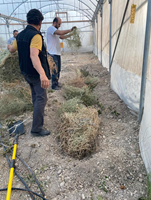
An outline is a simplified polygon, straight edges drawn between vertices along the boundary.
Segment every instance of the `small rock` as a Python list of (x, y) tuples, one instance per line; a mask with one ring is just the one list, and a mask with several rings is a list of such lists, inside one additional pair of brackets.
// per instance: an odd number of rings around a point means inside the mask
[(61, 184), (60, 182), (60, 187), (64, 187), (65, 183), (66, 182), (62, 182)]
[(121, 189), (125, 189), (125, 186), (123, 185), (120, 186)]
[(44, 150), (49, 151), (50, 150), (49, 146), (46, 146), (46, 149)]
[(61, 174), (62, 170), (60, 170), (56, 173), (59, 175)]
[(82, 199), (85, 199), (85, 195), (83, 193), (82, 195)]
[(36, 146), (36, 144), (31, 144), (30, 146), (33, 148), (37, 147)]
[(139, 182), (143, 182), (143, 179), (141, 178), (139, 178)]

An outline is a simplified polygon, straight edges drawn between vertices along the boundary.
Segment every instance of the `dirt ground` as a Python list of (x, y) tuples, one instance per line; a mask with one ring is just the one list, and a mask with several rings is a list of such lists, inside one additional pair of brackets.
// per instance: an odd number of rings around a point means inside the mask
[[(83, 199), (88, 200), (137, 200), (141, 197), (147, 197), (147, 177), (145, 168), (139, 150), (138, 138), (139, 124), (136, 116), (130, 112), (130, 111), (124, 103), (110, 88), (110, 76), (107, 70), (103, 68), (95, 55), (90, 53), (77, 55), (67, 54), (62, 55), (62, 69), (60, 81), (63, 85), (76, 77), (76, 69), (87, 69), (91, 75), (99, 78), (99, 83), (96, 87), (93, 92), (98, 97), (99, 101), (102, 105), (102, 112), (99, 116), (101, 119), (100, 130), (98, 140), (97, 152), (88, 157), (81, 160), (77, 160), (66, 155), (62, 152), (59, 141), (57, 139), (57, 125), (60, 123), (57, 110), (61, 103), (65, 101), (63, 97), (63, 90), (48, 93), (48, 100), (45, 112), (45, 127), (51, 131), (51, 135), (43, 138), (34, 137), (30, 135), (32, 118), (25, 122), (26, 133), (19, 137), (19, 141), (17, 153), (31, 168), (42, 185), (48, 200), (79, 200)], [(8, 183), (9, 171), (8, 165), (6, 159), (0, 154), (0, 188), (6, 188)], [(17, 160), (16, 165), (16, 169), (28, 184), (31, 189), (32, 190), (40, 194), (33, 179), (29, 176), (29, 172), (20, 161)], [(11, 200), (27, 200), (31, 199), (28, 193), (20, 191), (12, 191)], [(14, 176), (13, 183), (13, 187), (25, 188), (16, 176)], [(15, 118), (17, 119), (25, 119), (33, 114), (29, 112)], [(3, 200), (6, 198), (6, 192), (0, 192), (0, 199)]]

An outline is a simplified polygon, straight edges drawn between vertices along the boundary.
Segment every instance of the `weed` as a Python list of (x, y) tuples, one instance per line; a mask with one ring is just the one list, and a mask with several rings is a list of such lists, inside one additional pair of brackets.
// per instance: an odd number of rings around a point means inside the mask
[(91, 76), (90, 75), (89, 71), (85, 70), (87, 69), (81, 69), (80, 71), (83, 77)]
[(97, 200), (103, 200), (103, 199), (99, 194), (97, 197)]
[(31, 174), (27, 174), (27, 175), (23, 177), (24, 181), (26, 182), (28, 186), (31, 186), (34, 182), (35, 184), (35, 179), (34, 178)]
[(67, 100), (75, 98), (75, 97), (81, 100), (82, 100), (83, 104), (87, 106), (91, 106), (98, 103), (97, 97), (94, 95), (90, 93), (89, 89), (84, 87), (82, 88), (78, 88), (71, 86), (65, 86), (64, 89), (64, 96)]
[(114, 109), (112, 108), (114, 107), (110, 106), (107, 108), (111, 111)]
[(0, 119), (4, 119), (9, 116), (15, 114), (19, 115), (20, 114), (27, 110), (32, 111), (33, 109), (33, 107), (31, 101), (31, 97), (30, 92), (28, 88), (24, 88), (20, 87), (19, 88), (15, 88), (10, 91), (6, 94), (2, 96), (2, 98), (0, 100)]
[(82, 102), (81, 100), (75, 97), (75, 98), (68, 100), (62, 104), (61, 108), (60, 109), (60, 113), (65, 112), (76, 112), (78, 109), (83, 107)]
[(98, 113), (99, 115), (102, 114), (101, 110), (98, 110)]
[(103, 103), (98, 103), (97, 105), (99, 106), (101, 110), (105, 110), (105, 107), (101, 104)]
[(121, 114), (119, 113), (115, 110), (114, 111), (110, 113), (115, 114), (115, 116), (119, 116)]
[(102, 179), (104, 178), (101, 178), (100, 183), (98, 187), (99, 188), (103, 190), (107, 193), (109, 191), (106, 189), (106, 185), (105, 180)]
[(85, 80), (85, 84), (87, 84), (91, 91), (92, 90), (95, 88), (99, 81), (97, 77), (93, 77), (87, 76)]
[(75, 50), (79, 49), (81, 46), (81, 42), (80, 31), (78, 29), (74, 29), (71, 35), (70, 34), (70, 38), (66, 39), (65, 38), (65, 43), (66, 41), (67, 45), (72, 51)]
[(40, 169), (40, 171), (45, 171), (45, 170), (47, 167), (47, 165), (43, 165)]
[(148, 200), (151, 200), (151, 173), (149, 173), (148, 176), (147, 180), (148, 190)]

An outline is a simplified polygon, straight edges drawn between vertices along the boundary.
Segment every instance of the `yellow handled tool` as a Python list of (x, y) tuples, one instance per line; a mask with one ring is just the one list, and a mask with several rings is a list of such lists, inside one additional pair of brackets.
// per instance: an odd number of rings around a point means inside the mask
[(9, 180), (8, 184), (7, 193), (6, 200), (10, 200), (11, 196), (12, 185), (13, 179), (14, 169), (15, 165), (15, 161), (17, 149), (17, 146), (18, 134), (15, 136), (14, 146), (12, 158), (11, 169), (10, 168)]

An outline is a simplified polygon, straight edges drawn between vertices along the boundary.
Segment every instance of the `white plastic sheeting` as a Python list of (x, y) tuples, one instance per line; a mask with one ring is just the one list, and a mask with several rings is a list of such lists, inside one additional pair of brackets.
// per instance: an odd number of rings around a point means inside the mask
[[(143, 63), (143, 57), (144, 43), (146, 22), (147, 10), (147, 1), (143, 0), (130, 0), (127, 12), (125, 18), (125, 22), (122, 29), (119, 41), (112, 66), (111, 71), (111, 87), (128, 106), (131, 109), (138, 113), (139, 107), (140, 96), (141, 80), (142, 67)], [(146, 91), (145, 98), (145, 107), (140, 129), (139, 136), (139, 141), (141, 153), (143, 159), (147, 170), (147, 172), (151, 172), (151, 104), (151, 49), (150, 47), (149, 58), (147, 76)], [(107, 0), (103, 6), (103, 39), (102, 43), (103, 45), (102, 58), (102, 62), (103, 66), (109, 69), (109, 26), (110, 6)], [(113, 6), (112, 15), (112, 56), (113, 53), (119, 30), (125, 7), (127, 1), (123, 0), (121, 1), (116, 0), (112, 1)], [(134, 24), (130, 24), (130, 19), (131, 5), (136, 3), (137, 9)], [(101, 50), (100, 47), (101, 40), (100, 39), (101, 29), (99, 29), (99, 36), (98, 43), (99, 41), (98, 50), (98, 57), (100, 61)], [(95, 44), (94, 52), (96, 55), (97, 49), (97, 44), (95, 39)], [(100, 19), (100, 15), (98, 12), (98, 16)], [(95, 24), (95, 30), (96, 32), (96, 22)], [(99, 23), (102, 20), (98, 19)], [(95, 32), (95, 38), (97, 34)]]

